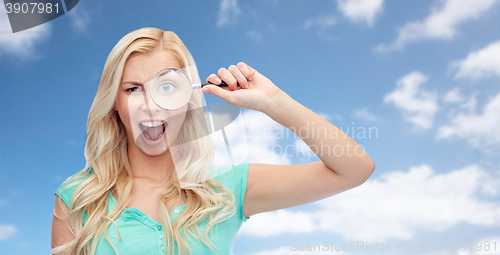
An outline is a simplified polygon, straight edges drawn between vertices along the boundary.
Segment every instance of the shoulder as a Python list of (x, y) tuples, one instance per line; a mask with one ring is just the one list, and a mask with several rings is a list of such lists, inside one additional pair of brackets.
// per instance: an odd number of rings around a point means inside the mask
[(88, 170), (83, 170), (76, 173), (68, 178), (55, 190), (54, 195), (58, 195), (64, 202), (68, 207), (69, 209), (71, 199), (74, 193), (83, 181), (88, 178), (92, 174), (92, 170), (90, 169)]
[(239, 187), (245, 182), (245, 186), (247, 181), (248, 171), (250, 163), (244, 163), (237, 165), (229, 165), (220, 167), (216, 169), (210, 171), (210, 177), (217, 180), (223, 185), (231, 189)]
[(236, 205), (238, 208), (238, 212), (240, 219), (244, 222), (250, 219), (243, 215), (243, 201), (244, 201), (247, 188), (248, 172), (249, 167), (251, 163), (243, 163), (243, 164), (232, 166), (224, 166), (211, 171), (210, 176), (220, 182), (222, 185), (231, 190), (236, 200)]

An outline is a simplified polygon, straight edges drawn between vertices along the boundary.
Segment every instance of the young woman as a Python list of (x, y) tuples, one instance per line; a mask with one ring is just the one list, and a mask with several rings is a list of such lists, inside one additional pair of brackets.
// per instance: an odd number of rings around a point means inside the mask
[[(231, 254), (235, 237), (242, 223), (254, 214), (301, 205), (323, 199), (362, 184), (372, 173), (375, 167), (374, 162), (357, 143), (332, 124), (298, 103), (259, 72), (242, 62), (219, 70), (217, 75), (212, 73), (206, 80), (212, 84), (193, 91), (188, 103), (167, 111), (157, 106), (148, 89), (159, 70), (171, 68), (183, 70), (193, 83), (201, 82), (192, 56), (175, 33), (154, 28), (144, 28), (129, 33), (119, 41), (108, 56), (96, 95), (89, 113), (85, 149), (86, 167), (66, 180), (57, 190), (52, 228), (52, 254)], [(221, 167), (214, 178), (206, 177), (214, 156), (214, 149), (206, 128), (203, 113), (196, 110), (202, 108), (202, 92), (218, 96), (233, 105), (263, 112), (282, 125), (295, 132), (317, 155), (321, 161), (295, 165), (250, 164)], [(312, 129), (322, 130), (322, 136), (311, 137)], [(222, 81), (227, 83), (228, 87), (219, 87)], [(322, 151), (325, 147), (337, 153)], [(170, 91), (170, 85), (162, 88)]]

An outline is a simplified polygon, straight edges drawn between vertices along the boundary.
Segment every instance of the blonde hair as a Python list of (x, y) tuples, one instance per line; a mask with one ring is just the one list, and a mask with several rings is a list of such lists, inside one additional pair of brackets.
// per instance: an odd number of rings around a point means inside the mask
[[(128, 203), (133, 179), (127, 153), (128, 143), (125, 128), (118, 115), (113, 108), (125, 64), (130, 57), (136, 54), (144, 54), (160, 48), (172, 53), (180, 62), (193, 83), (201, 83), (193, 58), (179, 37), (173, 31), (163, 31), (157, 28), (143, 28), (131, 32), (123, 37), (113, 48), (106, 61), (97, 92), (89, 113), (87, 125), (87, 134), (84, 153), (87, 166), (64, 182), (69, 184), (66, 188), (78, 185), (69, 205), (68, 221), (75, 238), (71, 241), (51, 250), (52, 254), (87, 254), (91, 255), (95, 253), (98, 240), (103, 234), (118, 255), (118, 253), (105, 231), (112, 224), (116, 225), (115, 220)], [(172, 170), (171, 183), (168, 189), (160, 193), (160, 214), (168, 254), (174, 254), (174, 246), (178, 245), (179, 255), (191, 250), (184, 237), (189, 233), (209, 247), (216, 253), (208, 236), (211, 228), (234, 214), (236, 208), (234, 204), (235, 198), (232, 192), (213, 179), (181, 188), (176, 172)], [(183, 160), (174, 166), (190, 174), (205, 174), (214, 158), (214, 148), (207, 129), (202, 127), (207, 126), (201, 109), (202, 105), (202, 92), (196, 89), (188, 103), (187, 114), (179, 135)], [(168, 213), (174, 208), (166, 205), (168, 198), (183, 195), (187, 198), (185, 208), (172, 224)], [(118, 197), (115, 207), (107, 215), (108, 195), (112, 188), (116, 189)], [(208, 216), (204, 238), (198, 228), (198, 223)], [(88, 219), (84, 225), (83, 218), (86, 211)], [(89, 178), (83, 178), (90, 172)]]

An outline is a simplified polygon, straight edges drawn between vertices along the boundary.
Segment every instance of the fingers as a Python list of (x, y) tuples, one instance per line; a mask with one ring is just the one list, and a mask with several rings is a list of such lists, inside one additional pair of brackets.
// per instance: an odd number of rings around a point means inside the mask
[(202, 92), (211, 94), (220, 98), (226, 101), (231, 104), (234, 104), (235, 100), (233, 95), (232, 95), (230, 91), (227, 90), (222, 88), (215, 85), (205, 85), (207, 86), (203, 87)]
[(246, 78), (249, 81), (253, 80), (253, 75), (255, 74), (255, 70), (249, 66), (245, 63), (243, 62), (239, 62), (237, 65), (237, 66), (242, 73)]
[(248, 81), (253, 81), (253, 76), (257, 71), (252, 68), (243, 62), (240, 62), (236, 65), (232, 65), (227, 68), (229, 69), (221, 68), (218, 71), (218, 76), (215, 74), (211, 74), (208, 78), (207, 76), (207, 81), (218, 86), (221, 82), (221, 78), (228, 85), (229, 90), (236, 90), (238, 85), (243, 88), (248, 88), (249, 86)]
[(207, 77), (206, 81), (216, 85), (219, 85), (221, 83), (221, 79), (215, 74), (212, 74)]
[[(218, 72), (219, 77), (229, 85), (227, 86), (231, 89), (229, 90), (235, 90), (237, 86), (237, 80), (234, 76), (229, 70), (224, 68), (220, 68)], [(231, 67), (230, 68), (231, 70)], [(234, 69), (233, 70), (234, 72)]]
[(233, 75), (236, 79), (240, 87), (244, 88), (248, 88), (248, 84), (247, 79), (242, 72), (237, 66), (233, 65), (231, 65), (228, 69)]

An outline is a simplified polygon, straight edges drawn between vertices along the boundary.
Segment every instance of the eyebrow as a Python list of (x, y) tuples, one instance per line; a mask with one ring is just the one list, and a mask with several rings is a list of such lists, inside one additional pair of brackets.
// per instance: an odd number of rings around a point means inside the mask
[(137, 86), (144, 86), (144, 85), (138, 82), (132, 81), (126, 81), (122, 83), (122, 85), (125, 84), (129, 83), (130, 84)]

